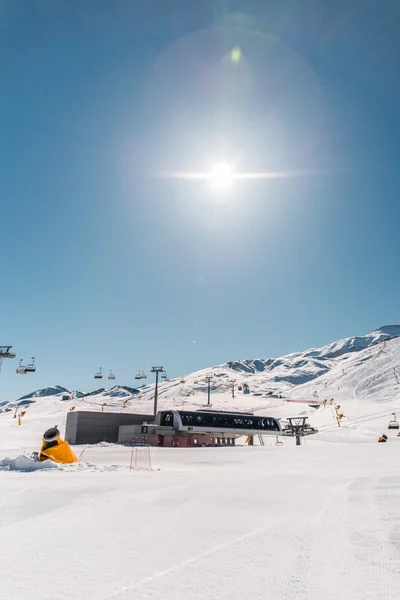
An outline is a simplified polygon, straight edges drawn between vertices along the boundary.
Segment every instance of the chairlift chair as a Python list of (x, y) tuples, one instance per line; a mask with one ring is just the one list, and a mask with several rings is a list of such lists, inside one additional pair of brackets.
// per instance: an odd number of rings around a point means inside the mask
[(26, 365), (25, 370), (27, 372), (34, 372), (36, 371), (36, 367), (34, 363), (35, 361), (35, 357), (32, 357), (32, 362)]
[(390, 421), (388, 427), (388, 429), (399, 429), (399, 423), (397, 422), (396, 415), (395, 413), (391, 413), (393, 414), (393, 420)]
[(145, 371), (141, 371), (141, 379), (147, 379), (147, 375), (143, 372)]
[(183, 384), (185, 383), (185, 380), (183, 376), (180, 380), (180, 383)]
[(102, 369), (100, 366), (98, 373), (97, 371), (94, 377), (96, 379), (101, 379), (103, 378)]
[(20, 359), (19, 365), (17, 369), (16, 368), (16, 373), (19, 374), (26, 374), (26, 367), (22, 364), (23, 360), (24, 359)]
[(115, 380), (115, 376), (112, 372), (112, 371), (111, 369), (108, 377), (109, 380)]
[(161, 376), (162, 379), (166, 380), (167, 378), (167, 374), (165, 373), (164, 372)]
[(135, 377), (136, 380), (138, 380), (142, 379), (142, 376), (140, 370), (137, 375)]

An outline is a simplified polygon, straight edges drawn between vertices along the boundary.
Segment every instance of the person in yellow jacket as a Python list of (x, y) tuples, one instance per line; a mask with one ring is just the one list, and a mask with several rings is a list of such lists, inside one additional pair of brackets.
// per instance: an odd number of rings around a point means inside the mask
[(49, 459), (57, 463), (64, 464), (68, 464), (78, 462), (78, 459), (72, 451), (68, 443), (61, 439), (59, 430), (56, 425), (55, 427), (49, 429), (44, 433), (43, 438), (42, 446), (37, 458), (41, 462)]

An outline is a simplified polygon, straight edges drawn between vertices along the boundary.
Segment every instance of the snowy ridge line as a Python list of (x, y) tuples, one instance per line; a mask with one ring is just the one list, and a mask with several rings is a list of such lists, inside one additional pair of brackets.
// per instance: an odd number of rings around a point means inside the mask
[[(289, 407), (294, 414), (296, 403), (304, 410), (308, 410), (305, 405), (321, 406), (333, 396), (336, 403), (346, 403), (346, 413), (349, 408), (347, 403), (360, 398), (351, 413), (367, 412), (361, 406), (366, 401), (387, 403), (397, 401), (400, 395), (400, 376), (397, 382), (390, 371), (391, 367), (400, 367), (400, 336), (388, 338), (388, 332), (400, 332), (400, 326), (381, 329), (361, 338), (350, 338), (316, 350), (310, 350), (280, 359), (263, 359), (258, 372), (254, 374), (235, 371), (222, 365), (199, 371), (184, 376), (184, 385), (177, 378), (169, 382), (163, 382), (159, 387), (159, 410), (172, 408), (197, 410), (206, 406), (207, 387), (203, 385), (205, 376), (210, 373), (213, 378), (211, 389), (213, 410), (255, 411), (274, 411), (277, 417), (284, 417)], [(77, 398), (62, 399), (60, 394), (44, 395), (37, 389), (32, 398), (27, 400), (25, 425), (30, 417), (48, 416), (50, 406), (53, 413), (62, 415), (61, 420), (74, 403), (76, 410), (98, 411), (106, 403), (105, 412), (135, 412), (147, 414), (153, 407), (154, 383), (140, 389), (140, 394), (127, 394), (128, 386), (115, 386), (109, 390), (103, 390)], [(0, 408), (0, 421), (7, 422), (7, 414), (16, 407), (14, 402), (2, 402)], [(377, 338), (386, 337), (384, 350), (375, 362), (371, 360), (377, 352)], [(316, 420), (316, 427), (323, 425), (318, 413), (311, 413)], [(67, 389), (60, 386), (53, 386), (52, 391)], [(258, 396), (257, 407), (250, 408), (255, 401)], [(235, 398), (231, 393), (235, 383)], [(51, 388), (42, 388), (47, 392)], [(123, 396), (119, 393), (124, 390)]]

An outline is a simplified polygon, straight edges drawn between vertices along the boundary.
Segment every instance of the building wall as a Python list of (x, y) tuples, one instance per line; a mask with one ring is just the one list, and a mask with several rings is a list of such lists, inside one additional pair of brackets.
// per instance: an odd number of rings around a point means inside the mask
[(124, 444), (142, 445), (142, 444), (161, 447), (201, 447), (202, 445), (211, 446), (235, 446), (235, 438), (225, 437), (215, 437), (209, 434), (204, 434), (184, 432), (185, 433), (174, 432), (170, 427), (150, 427), (148, 433), (142, 433), (140, 425), (132, 425), (124, 426), (124, 425), (119, 428), (118, 442)]
[(121, 425), (132, 425), (136, 424), (140, 425), (145, 422), (154, 422), (154, 416), (150, 415), (130, 413), (114, 413), (87, 411), (74, 411), (67, 414), (67, 418), (65, 436), (66, 441), (72, 444), (95, 443), (103, 441), (114, 442), (118, 442), (118, 430)]
[(71, 444), (75, 444), (76, 442), (77, 427), (79, 411), (76, 412), (69, 412), (67, 415), (66, 428), (65, 433), (65, 437), (66, 441)]

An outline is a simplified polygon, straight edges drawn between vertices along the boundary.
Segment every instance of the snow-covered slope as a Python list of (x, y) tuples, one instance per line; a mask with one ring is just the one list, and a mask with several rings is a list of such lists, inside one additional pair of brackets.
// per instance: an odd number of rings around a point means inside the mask
[[(109, 444), (73, 447), (81, 463), (32, 471), (32, 462), (20, 454), (39, 450), (43, 431), (56, 424), (63, 430), (70, 408), (98, 411), (106, 401), (106, 411), (152, 411), (155, 385), (134, 389), (98, 390), (93, 394), (61, 401), (66, 392), (57, 386), (55, 395), (36, 393), (21, 401), (27, 413), (18, 427), (14, 405), (4, 405), (0, 418), (0, 509), (1, 598), (51, 600), (63, 589), (62, 598), (113, 600), (163, 598), (167, 600), (234, 598), (242, 596), (319, 600), (323, 596), (330, 600), (337, 598), (387, 600), (395, 597), (400, 579), (400, 544), (397, 529), (400, 482), (397, 468), (400, 438), (386, 428), (391, 415), (400, 405), (400, 339), (380, 329), (369, 336), (341, 342), (263, 363), (262, 369), (251, 372), (225, 364), (160, 385), (159, 407), (202, 408), (208, 400), (204, 375), (212, 375), (212, 408), (250, 410), (283, 418), (292, 414), (306, 414), (320, 431), (297, 448), (293, 439), (285, 439), (282, 447), (270, 436), (261, 447), (214, 448), (131, 448)], [(341, 429), (336, 425), (334, 405), (312, 409), (308, 404), (332, 397), (344, 413)], [(135, 449), (139, 465), (152, 465), (152, 471), (129, 470)], [(377, 434), (385, 431), (389, 437), (388, 444), (377, 444)], [(16, 564), (24, 564), (20, 577), (15, 574)], [(249, 384), (250, 394), (243, 394), (243, 383)], [(259, 361), (239, 361), (248, 365), (259, 365)], [(232, 380), (236, 384), (235, 399), (231, 391)], [(281, 390), (283, 397), (268, 392)], [(57, 539), (63, 541), (57, 552)]]
[[(161, 381), (159, 385), (160, 406), (171, 404), (177, 406), (191, 404), (203, 404), (207, 394), (206, 376), (211, 376), (211, 392), (214, 404), (218, 404), (218, 397), (224, 396), (223, 403), (234, 408), (248, 408), (249, 396), (271, 398), (279, 395), (288, 398), (311, 398), (317, 396), (364, 398), (371, 396), (380, 402), (395, 399), (400, 391), (396, 369), (400, 366), (400, 326), (384, 326), (367, 335), (347, 338), (320, 348), (290, 354), (279, 358), (240, 360), (205, 369), (170, 381)], [(39, 398), (52, 396), (57, 397), (70, 393), (72, 402), (80, 402), (82, 406), (95, 407), (106, 401), (110, 407), (120, 407), (124, 401), (132, 406), (148, 404), (150, 408), (154, 395), (154, 384), (150, 383), (139, 388), (124, 386), (115, 386), (109, 390), (102, 388), (86, 393), (80, 392), (74, 393), (61, 386), (54, 386), (35, 391), (19, 400), (37, 402)], [(234, 387), (235, 399), (231, 396)]]
[[(189, 409), (204, 408), (207, 404), (207, 389), (206, 376), (211, 375), (211, 404), (213, 409), (228, 410), (243, 410), (273, 415), (280, 418), (299, 413), (308, 414), (314, 425), (323, 429), (337, 426), (333, 409), (316, 411), (308, 406), (326, 399), (341, 404), (344, 410), (343, 428), (350, 427), (352, 419), (357, 419), (376, 410), (384, 411), (383, 421), (376, 423), (380, 430), (391, 410), (396, 411), (400, 402), (400, 325), (381, 328), (365, 336), (353, 337), (330, 344), (322, 348), (292, 354), (276, 359), (247, 360), (231, 362), (193, 373), (184, 377), (160, 382), (158, 393), (158, 409), (185, 407)], [(14, 426), (13, 415), (17, 406), (22, 406), (26, 411), (24, 426), (33, 427), (32, 434), (39, 435), (44, 426), (58, 425), (63, 427), (68, 412), (73, 405), (76, 410), (102, 410), (103, 404), (106, 411), (128, 411), (152, 414), (154, 401), (154, 383), (137, 388), (115, 386), (109, 390), (99, 389), (84, 395), (71, 393), (66, 401), (67, 390), (60, 386), (38, 390), (21, 400), (0, 406), (0, 426)], [(47, 395), (51, 389), (55, 394)]]
[[(193, 373), (181, 379), (176, 379), (162, 384), (160, 390), (161, 396), (178, 402), (207, 393), (206, 375), (212, 375), (211, 390), (213, 395), (231, 392), (234, 383), (237, 398), (243, 397), (243, 404), (247, 402), (242, 390), (245, 383), (249, 388), (250, 394), (264, 397), (281, 395), (288, 398), (313, 397), (316, 393), (321, 396), (331, 394), (337, 396), (345, 390), (352, 398), (385, 393), (385, 399), (393, 399), (399, 391), (394, 369), (400, 365), (400, 326), (385, 326), (367, 335), (348, 338), (328, 345), (324, 347), (291, 354), (279, 358), (243, 360), (228, 363)], [(147, 396), (154, 394), (154, 387), (150, 385), (142, 388), (142, 395)], [(370, 366), (365, 364), (372, 359), (377, 362)], [(378, 366), (380, 380), (376, 380)], [(374, 385), (367, 378), (372, 376)], [(238, 401), (232, 400), (232, 404), (237, 405)]]

